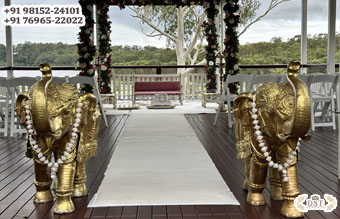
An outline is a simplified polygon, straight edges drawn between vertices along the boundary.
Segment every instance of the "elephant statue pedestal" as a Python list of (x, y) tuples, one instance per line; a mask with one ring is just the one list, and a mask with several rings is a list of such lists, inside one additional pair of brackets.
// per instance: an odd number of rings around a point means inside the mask
[(56, 84), (52, 84), (52, 75), (50, 66), (46, 63), (39, 66), (43, 76), (29, 91), (19, 94), (16, 103), (16, 111), (21, 124), (27, 129), (28, 135), (27, 154), (32, 156), (34, 161), (36, 193), (34, 199), (34, 203), (43, 203), (53, 201), (54, 198), (51, 191), (52, 180), (55, 181), (54, 188), (56, 199), (54, 212), (58, 214), (72, 213), (75, 209), (71, 197), (79, 197), (87, 195), (85, 163), (89, 158), (96, 155), (97, 143), (97, 135), (101, 120), (101, 116), (96, 97), (91, 94), (79, 94), (76, 87), (68, 83)]
[(262, 190), (266, 187), (266, 180), (268, 168), (271, 188), (271, 198), (274, 200), (283, 200), (283, 205), (281, 209), (281, 214), (286, 217), (296, 218), (304, 216), (303, 212), (298, 211), (294, 206), (294, 200), (300, 193), (298, 185), (297, 172), (297, 156), (299, 149), (301, 139), (307, 140), (311, 137), (308, 133), (310, 126), (310, 100), (308, 90), (304, 83), (297, 76), (297, 72), (300, 67), (300, 62), (291, 62), (288, 68), (287, 79), (288, 83), (265, 83), (254, 93), (244, 93), (238, 96), (234, 101), (234, 128), (237, 141), (238, 159), (245, 159), (245, 173), (246, 177), (242, 188), (248, 192), (247, 197), (247, 202), (252, 205), (265, 205), (266, 203)]

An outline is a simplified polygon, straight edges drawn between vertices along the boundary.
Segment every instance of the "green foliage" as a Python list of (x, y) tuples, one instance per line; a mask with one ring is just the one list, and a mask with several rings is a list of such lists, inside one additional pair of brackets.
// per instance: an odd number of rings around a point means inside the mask
[[(240, 46), (240, 51), (239, 55), (240, 59), (239, 64), (286, 64), (293, 60), (300, 60), (300, 42), (301, 36), (297, 35), (290, 39), (285, 42), (279, 37), (273, 37), (271, 42), (263, 42), (248, 44)], [(307, 64), (314, 64), (327, 63), (327, 34), (318, 34), (313, 36), (309, 36), (307, 44), (308, 57)], [(339, 48), (337, 45), (336, 50), (336, 60), (339, 60)], [(340, 35), (336, 35), (336, 43), (340, 42)]]
[[(76, 66), (78, 57), (76, 45), (72, 45), (60, 43), (35, 43), (25, 42), (25, 43), (14, 46), (14, 66), (37, 66), (42, 62), (48, 62), (53, 66)], [(284, 41), (280, 38), (275, 37), (269, 42), (262, 42), (243, 45), (240, 46), (239, 59), (239, 64), (286, 64), (293, 60), (300, 60), (300, 36), (298, 35)], [(152, 46), (141, 47), (137, 45), (133, 46), (122, 46), (112, 46), (112, 65), (176, 65), (176, 52), (172, 49), (157, 48)], [(308, 37), (308, 64), (314, 64), (327, 63), (327, 35), (323, 34)], [(0, 66), (6, 66), (6, 47), (0, 43)], [(339, 45), (336, 48), (336, 60), (339, 60)], [(340, 33), (337, 38), (337, 46), (340, 41)], [(204, 56), (204, 52), (200, 56)]]
[(247, 25), (249, 23), (256, 17), (256, 13), (259, 8), (261, 5), (260, 1), (258, 0), (241, 0), (240, 3), (240, 17), (243, 19), (240, 19), (240, 25), (243, 26)]

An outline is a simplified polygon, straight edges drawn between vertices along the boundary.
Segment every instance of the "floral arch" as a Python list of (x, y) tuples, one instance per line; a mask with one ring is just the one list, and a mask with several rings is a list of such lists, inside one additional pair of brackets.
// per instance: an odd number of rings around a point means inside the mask
[[(205, 68), (207, 76), (207, 82), (206, 86), (207, 92), (215, 92), (217, 87), (216, 78), (216, 53), (218, 49), (217, 30), (215, 22), (215, 18), (219, 11), (217, 7), (220, 3), (223, 3), (223, 9), (225, 13), (224, 21), (226, 25), (224, 44), (225, 46), (224, 54), (226, 63), (225, 68), (225, 76), (228, 74), (237, 74), (239, 71), (237, 54), (239, 44), (237, 34), (237, 27), (240, 21), (238, 0), (148, 0), (79, 0), (85, 20), (86, 24), (80, 28), (79, 36), (78, 51), (79, 56), (78, 61), (81, 71), (78, 75), (85, 76), (94, 76), (96, 67), (98, 70), (100, 89), (100, 93), (111, 93), (110, 83), (111, 71), (111, 59), (110, 55), (111, 49), (110, 39), (111, 25), (108, 14), (109, 6), (114, 5), (124, 9), (125, 5), (138, 6), (148, 6), (155, 5), (170, 6), (172, 5), (178, 7), (185, 6), (200, 5), (205, 8), (207, 15), (207, 20), (203, 24), (204, 29), (207, 41), (206, 50), (206, 58), (207, 62)], [(95, 21), (93, 17), (93, 13), (94, 5), (96, 5), (96, 10), (98, 22), (98, 50), (97, 52), (92, 38)], [(86, 86), (82, 89), (86, 92), (92, 92), (92, 86)], [(94, 66), (92, 63), (95, 58), (97, 59), (97, 66)]]

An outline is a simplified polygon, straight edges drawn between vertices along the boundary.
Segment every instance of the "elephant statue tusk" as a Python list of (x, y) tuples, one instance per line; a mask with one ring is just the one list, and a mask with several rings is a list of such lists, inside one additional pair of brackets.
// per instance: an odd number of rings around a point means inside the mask
[(279, 133), (278, 132), (277, 137), (278, 139), (283, 142), (287, 141), (288, 138), (292, 136), (290, 135), (286, 135)]

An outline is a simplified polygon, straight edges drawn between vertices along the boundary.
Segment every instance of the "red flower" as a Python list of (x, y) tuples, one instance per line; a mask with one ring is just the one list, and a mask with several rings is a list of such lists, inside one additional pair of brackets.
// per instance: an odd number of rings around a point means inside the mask
[(89, 68), (92, 69), (95, 67), (92, 65), (90, 65)]
[(110, 63), (112, 62), (112, 58), (110, 57), (108, 60), (109, 64)]
[(217, 77), (215, 75), (211, 75), (210, 79), (211, 78), (213, 80)]
[(83, 76), (83, 72), (79, 72), (79, 76)]
[(106, 93), (107, 92), (106, 88), (102, 88), (101, 91), (101, 93)]
[(204, 70), (207, 72), (208, 71), (208, 67), (206, 66), (204, 66)]

